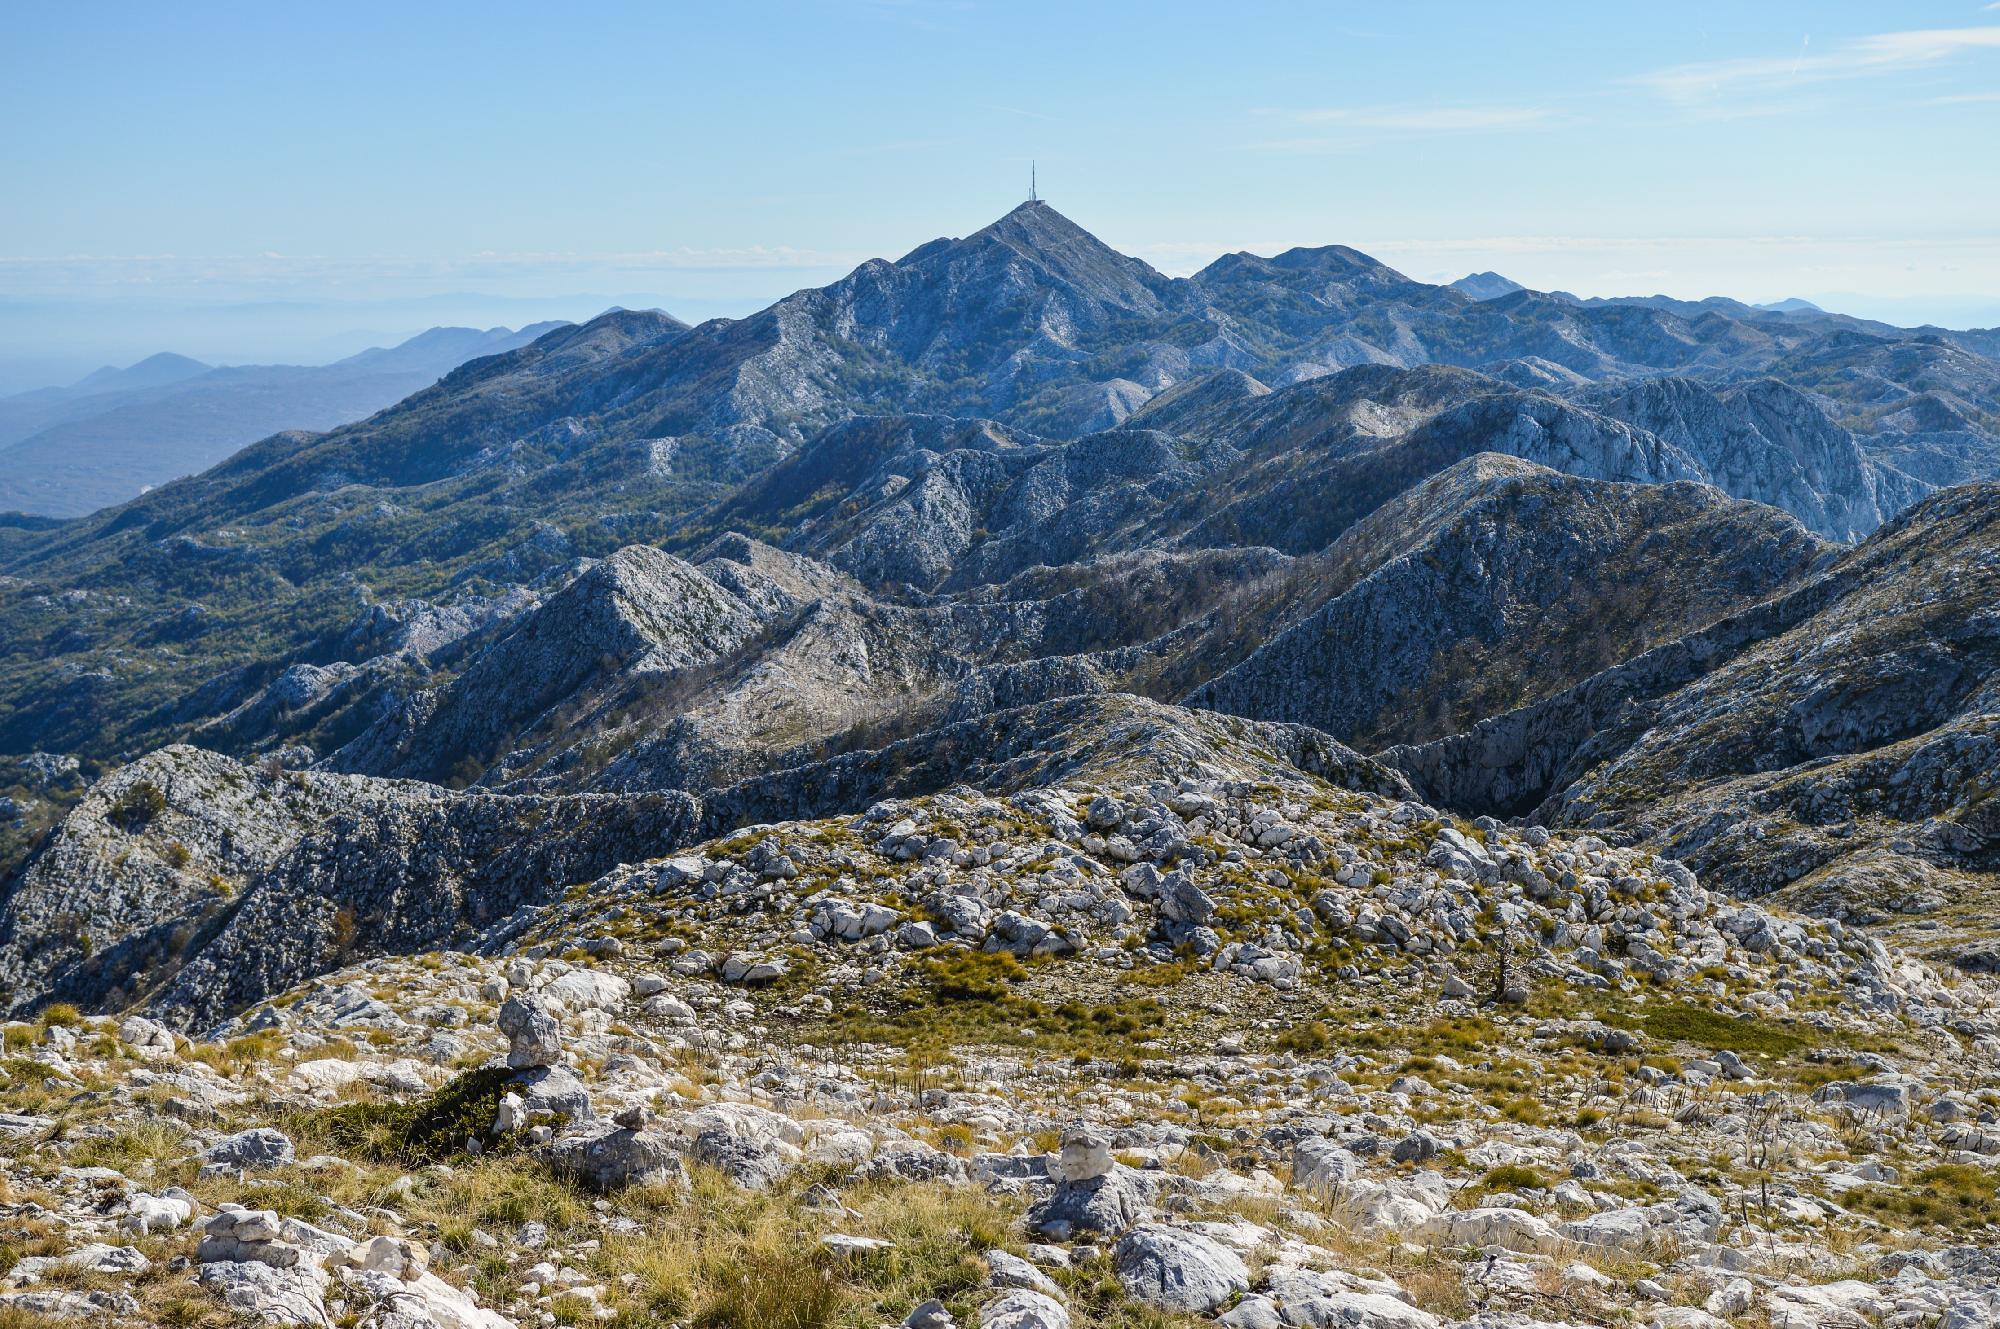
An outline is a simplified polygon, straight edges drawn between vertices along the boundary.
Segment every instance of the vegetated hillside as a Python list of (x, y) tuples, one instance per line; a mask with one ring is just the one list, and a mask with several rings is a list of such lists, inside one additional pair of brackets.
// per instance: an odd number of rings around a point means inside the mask
[[(1045, 731), (1033, 776), (703, 839), (598, 872), (583, 861), (490, 861), (473, 891), (471, 821), (531, 852), (576, 829), (551, 805), (549, 836), (521, 835), (522, 801), (319, 774), (250, 774), (186, 749), (158, 754), (146, 775), (173, 788), (140, 820), (95, 795), (65, 849), (98, 865), (121, 839), (163, 889), (198, 858), (233, 850), (246, 874), (199, 953), (147, 1001), (153, 1017), (95, 1018), (55, 1005), (17, 1030), (1, 1101), (31, 1165), (88, 1169), (89, 1187), (52, 1185), (36, 1203), (48, 1224), (0, 1304), (161, 1323), (388, 1323), (505, 1329), (565, 1319), (692, 1315), (714, 1324), (1221, 1325), (1311, 1323), (1466, 1329), (1597, 1324), (1621, 1308), (1813, 1323), (1830, 1313), (1975, 1325), (1999, 1308), (1989, 1274), (1995, 1198), (1984, 1112), (2000, 1036), (1992, 988), (1927, 966), (1859, 931), (1720, 897), (1679, 864), (1586, 835), (1446, 821), (1387, 784), (1373, 764), (1329, 751), (1331, 783), (1268, 751), (1274, 729), (1191, 712)], [(292, 837), (291, 824), (385, 800), (408, 802), (413, 872)], [(386, 893), (441, 906), (390, 942), (417, 952), (354, 962)], [(586, 878), (480, 927), (517, 873)], [(231, 849), (198, 812), (219, 793), (257, 840)]]
[(1513, 459), (1484, 455), (1459, 463), (1352, 526), (1322, 557), (1335, 564), (1373, 545), (1359, 561), (1367, 570), (1327, 602), (1257, 645), (1241, 663), (1190, 693), (1189, 704), (1313, 725), (1366, 750), (1458, 732), (1477, 719), (1562, 690), (1595, 672), (1768, 594), (1812, 566), (1824, 548), (1784, 513), (1730, 500), (1713, 489), (1684, 483), (1648, 486), (1577, 480)]

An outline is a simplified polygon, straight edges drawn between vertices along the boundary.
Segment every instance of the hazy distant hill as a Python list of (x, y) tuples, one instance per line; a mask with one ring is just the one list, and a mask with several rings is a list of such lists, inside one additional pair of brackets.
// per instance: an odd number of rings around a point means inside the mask
[(213, 367), (188, 357), (162, 352), (123, 369), (106, 366), (67, 388), (44, 389), (0, 399), (0, 509), (63, 517), (83, 515), (214, 464), (249, 442), (286, 429), (321, 430), (365, 417), (419, 390), (467, 360), (523, 346), (559, 323), (541, 323), (520, 330), (435, 327), (391, 348), (372, 348), (330, 365)]
[(1472, 299), (1481, 301), (1498, 298), (1525, 289), (1522, 285), (1491, 270), (1470, 274), (1449, 284), (1453, 288)]

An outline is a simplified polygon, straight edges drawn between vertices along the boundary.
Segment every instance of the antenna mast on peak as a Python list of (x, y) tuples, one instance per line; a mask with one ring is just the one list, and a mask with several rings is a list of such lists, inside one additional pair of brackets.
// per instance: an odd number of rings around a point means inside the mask
[(1033, 204), (1039, 202), (1037, 184), (1036, 163), (1031, 159), (1031, 190), (1029, 203)]

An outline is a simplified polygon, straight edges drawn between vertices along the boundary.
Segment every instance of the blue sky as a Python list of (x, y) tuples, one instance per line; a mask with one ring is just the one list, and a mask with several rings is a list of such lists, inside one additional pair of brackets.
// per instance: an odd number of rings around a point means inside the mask
[(281, 359), (289, 347), (411, 331), (462, 313), (508, 322), (641, 296), (693, 317), (743, 312), (874, 257), (977, 228), (1023, 196), (1031, 157), (1055, 206), (1108, 241), (1171, 272), (1189, 272), (1224, 251), (1345, 242), (1429, 280), (1491, 267), (1539, 288), (1773, 299), (1798, 294), (1902, 322), (2000, 320), (2000, 3), (1517, 4), (1040, 3), (1034, 0), (806, 0), (731, 4), (16, 4), (0, 11), (0, 357), (111, 354), (107, 336), (214, 356)]

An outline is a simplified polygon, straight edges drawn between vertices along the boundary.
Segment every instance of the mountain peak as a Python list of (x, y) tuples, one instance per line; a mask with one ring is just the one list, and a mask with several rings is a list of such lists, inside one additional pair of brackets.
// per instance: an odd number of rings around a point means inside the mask
[[(1068, 317), (1100, 321), (1079, 312), (1085, 305), (1157, 316), (1175, 301), (1175, 283), (1139, 259), (1122, 254), (1042, 201), (1022, 203), (989, 225), (961, 239), (935, 239), (908, 254), (894, 266), (945, 283), (942, 289), (970, 292), (1000, 278), (999, 270), (1024, 267), (1033, 271), (1030, 286), (1062, 290), (1079, 302)], [(975, 303), (983, 307), (988, 295), (981, 294)]]
[(159, 352), (124, 368), (105, 366), (86, 376), (73, 386), (72, 391), (94, 392), (123, 390), (165, 385), (208, 372), (211, 366), (189, 357), (171, 352)]
[(1503, 297), (1525, 289), (1521, 284), (1490, 270), (1467, 275), (1449, 284), (1451, 288), (1458, 291), (1474, 301), (1482, 302)]
[(1111, 254), (1117, 253), (1089, 232), (1056, 210), (1045, 201), (1031, 200), (1020, 204), (989, 225), (974, 233), (968, 240), (994, 239), (1021, 250), (1042, 251), (1081, 243)]

